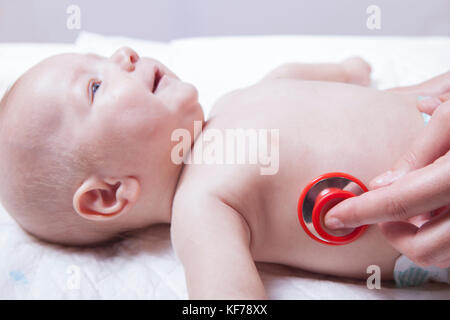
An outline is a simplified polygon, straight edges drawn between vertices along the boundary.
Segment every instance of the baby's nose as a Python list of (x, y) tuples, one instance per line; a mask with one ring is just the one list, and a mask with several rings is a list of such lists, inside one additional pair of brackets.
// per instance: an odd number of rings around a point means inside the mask
[(119, 49), (109, 58), (115, 63), (119, 64), (121, 68), (122, 68), (126, 71), (130, 72), (134, 71), (135, 67), (135, 63), (139, 60), (139, 55), (132, 49), (128, 47), (123, 47)]

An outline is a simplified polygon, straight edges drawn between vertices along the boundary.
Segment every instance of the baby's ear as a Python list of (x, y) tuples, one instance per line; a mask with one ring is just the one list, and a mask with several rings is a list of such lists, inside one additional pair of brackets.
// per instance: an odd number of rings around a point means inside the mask
[(91, 176), (85, 180), (82, 184), (76, 191), (73, 197), (73, 207), (78, 214), (86, 219), (98, 221), (103, 221), (115, 218), (130, 211), (135, 204), (139, 196), (140, 190), (140, 182), (134, 177), (112, 178), (103, 179), (95, 176)]

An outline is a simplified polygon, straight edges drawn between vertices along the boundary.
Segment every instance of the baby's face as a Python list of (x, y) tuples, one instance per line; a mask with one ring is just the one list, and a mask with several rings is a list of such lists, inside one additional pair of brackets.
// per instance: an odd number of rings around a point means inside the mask
[(13, 121), (18, 135), (34, 132), (32, 139), (62, 143), (75, 152), (89, 154), (89, 158), (97, 159), (95, 175), (102, 177), (117, 177), (132, 176), (138, 178), (143, 196), (151, 194), (157, 199), (175, 185), (181, 167), (171, 162), (171, 151), (176, 142), (170, 140), (173, 130), (181, 128), (189, 130), (194, 138), (193, 121), (203, 121), (203, 113), (198, 101), (198, 91), (191, 85), (182, 81), (173, 73), (159, 62), (149, 58), (141, 58), (132, 49), (122, 48), (108, 58), (93, 55), (67, 54), (55, 56), (43, 61), (26, 73), (21, 82), (20, 97), (15, 99), (13, 116), (9, 120)]
[(203, 120), (203, 114), (199, 104), (197, 90), (190, 84), (181, 81), (177, 76), (161, 63), (153, 59), (140, 57), (131, 48), (121, 48), (108, 58), (93, 55), (67, 54), (57, 56), (47, 59), (30, 72), (27, 82), (31, 94), (25, 94), (25, 101), (21, 105), (31, 107), (19, 109), (24, 120), (33, 112), (30, 108), (38, 108), (39, 114), (33, 115), (42, 117), (47, 126), (56, 127), (66, 131), (65, 138), (77, 145), (88, 145), (99, 153), (107, 147), (121, 151), (115, 155), (121, 157), (128, 156), (123, 152), (131, 148), (140, 153), (132, 153), (133, 157), (145, 157), (147, 153), (153, 157), (170, 147), (170, 135), (173, 130), (179, 128), (191, 129), (194, 120)]

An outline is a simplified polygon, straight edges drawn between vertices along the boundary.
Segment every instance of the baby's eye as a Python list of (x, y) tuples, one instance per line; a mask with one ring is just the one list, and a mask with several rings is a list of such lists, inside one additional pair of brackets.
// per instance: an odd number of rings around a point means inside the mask
[(93, 101), (95, 96), (96, 91), (98, 90), (101, 84), (101, 82), (99, 81), (91, 81), (90, 85), (91, 101)]

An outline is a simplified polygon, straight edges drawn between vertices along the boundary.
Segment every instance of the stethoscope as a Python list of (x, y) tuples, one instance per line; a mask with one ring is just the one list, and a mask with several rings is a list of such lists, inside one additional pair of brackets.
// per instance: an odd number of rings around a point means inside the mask
[(321, 243), (332, 245), (343, 245), (354, 241), (364, 233), (368, 226), (361, 226), (353, 229), (339, 230), (330, 230), (325, 227), (324, 222), (324, 217), (329, 210), (340, 202), (351, 197), (357, 196), (368, 191), (365, 185), (358, 179), (348, 174), (339, 172), (332, 172), (321, 175), (310, 182), (303, 190), (300, 196), (298, 204), (298, 218), (305, 232), (313, 239)]

